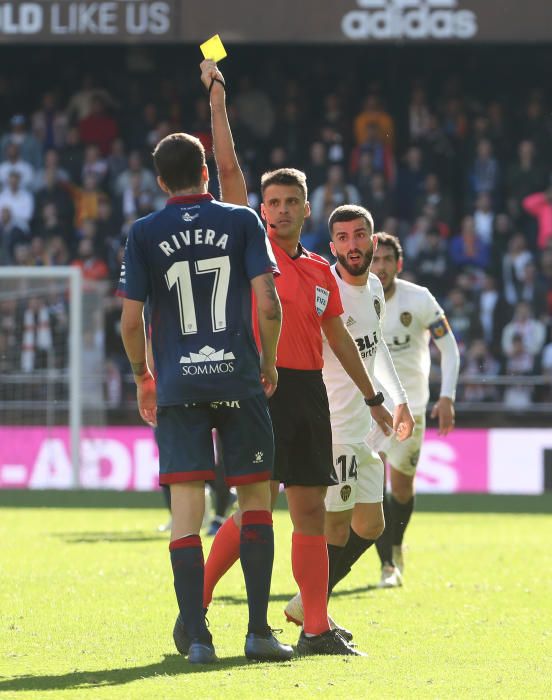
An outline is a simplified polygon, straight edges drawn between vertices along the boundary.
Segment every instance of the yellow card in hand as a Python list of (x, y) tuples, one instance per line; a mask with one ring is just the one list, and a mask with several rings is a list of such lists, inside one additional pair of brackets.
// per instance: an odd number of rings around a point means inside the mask
[(205, 59), (211, 60), (218, 62), (227, 56), (227, 54), (219, 35), (217, 34), (212, 37), (199, 46)]

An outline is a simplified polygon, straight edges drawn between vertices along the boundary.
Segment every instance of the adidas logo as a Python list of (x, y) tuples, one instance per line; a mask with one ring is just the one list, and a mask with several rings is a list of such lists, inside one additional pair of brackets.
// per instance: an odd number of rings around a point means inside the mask
[(181, 356), (180, 360), (180, 364), (193, 364), (211, 362), (219, 362), (225, 360), (233, 360), (236, 358), (232, 352), (225, 353), (224, 349), (217, 351), (213, 348), (209, 346), (205, 346), (196, 353), (190, 352), (189, 357)]
[(189, 212), (185, 212), (182, 216), (183, 221), (187, 223), (189, 223), (191, 222), (198, 217), (198, 214), (190, 215)]
[(350, 327), (356, 323), (355, 319), (354, 319), (350, 316), (349, 316), (345, 323), (346, 327)]

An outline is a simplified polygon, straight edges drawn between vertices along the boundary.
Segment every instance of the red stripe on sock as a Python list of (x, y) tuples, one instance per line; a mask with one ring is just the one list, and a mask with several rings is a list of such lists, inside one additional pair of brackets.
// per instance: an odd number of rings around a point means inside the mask
[(272, 526), (273, 524), (272, 514), (268, 511), (245, 511), (242, 515), (242, 525), (267, 525)]
[(327, 544), (324, 535), (307, 535), (300, 533), (292, 533), (292, 568), (294, 577), (300, 589), (304, 612), (304, 632), (316, 635), (323, 633), (329, 629), (327, 610), (328, 576), (328, 561)]
[(169, 548), (171, 551), (177, 549), (192, 547), (202, 547), (201, 539), (199, 535), (188, 535), (190, 536), (183, 537), (170, 542)]
[(204, 596), (203, 604), (206, 609), (211, 602), (215, 586), (222, 577), (239, 558), (240, 552), (240, 530), (232, 517), (229, 517), (219, 529), (213, 541), (209, 555), (205, 564), (204, 579)]

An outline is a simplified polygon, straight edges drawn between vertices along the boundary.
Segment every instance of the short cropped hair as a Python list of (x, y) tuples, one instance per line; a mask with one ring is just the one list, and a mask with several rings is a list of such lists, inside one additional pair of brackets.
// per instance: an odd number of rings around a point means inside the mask
[(403, 249), (398, 237), (392, 235), (384, 232), (377, 232), (376, 236), (378, 241), (378, 246), (387, 246), (393, 249), (396, 261), (400, 261), (403, 257)]
[(306, 202), (308, 195), (307, 182), (305, 173), (295, 168), (281, 168), (273, 171), (265, 172), (261, 178), (261, 189), (263, 197), (267, 187), (271, 185), (297, 186), (302, 192)]
[(372, 215), (367, 209), (359, 205), (345, 204), (334, 209), (330, 215), (328, 222), (329, 233), (331, 237), (333, 234), (333, 225), (337, 222), (346, 222), (353, 221), (360, 218), (365, 220), (371, 235), (374, 231), (374, 224)]
[(173, 133), (162, 139), (156, 146), (153, 153), (154, 164), (157, 172), (167, 186), (170, 191), (186, 190), (200, 185), (202, 169), (206, 162), (204, 147), (197, 137), (184, 133)]

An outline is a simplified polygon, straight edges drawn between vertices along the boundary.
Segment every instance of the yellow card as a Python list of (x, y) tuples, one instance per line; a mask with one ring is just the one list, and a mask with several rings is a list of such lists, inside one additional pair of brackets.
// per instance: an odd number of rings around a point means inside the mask
[(219, 35), (217, 34), (212, 37), (199, 46), (205, 59), (211, 60), (218, 62), (227, 56), (227, 53), (221, 40)]

